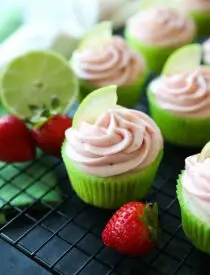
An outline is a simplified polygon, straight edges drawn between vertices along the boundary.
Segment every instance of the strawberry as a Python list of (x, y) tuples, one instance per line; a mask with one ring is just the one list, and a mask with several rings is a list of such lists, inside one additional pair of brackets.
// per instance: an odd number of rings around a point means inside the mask
[(136, 256), (145, 254), (149, 252), (155, 245), (159, 231), (158, 226), (158, 208), (156, 202), (153, 206), (150, 204), (145, 204), (138, 202), (130, 202), (121, 207), (112, 217), (108, 222), (103, 231), (102, 235), (102, 239), (105, 245), (109, 247), (117, 250), (118, 252), (132, 256)]
[(61, 149), (65, 136), (65, 130), (72, 126), (72, 122), (71, 120), (68, 116), (64, 115), (59, 114), (52, 116), (43, 124), (39, 128), (35, 128), (32, 130), (33, 134), (33, 137), (35, 141), (37, 146), (42, 149), (45, 153), (58, 157), (60, 157)]
[(36, 145), (40, 148), (46, 153), (53, 156), (60, 157), (61, 151), (61, 147), (64, 141), (65, 137), (65, 131), (72, 126), (72, 120), (68, 116), (63, 114), (59, 114), (60, 104), (60, 100), (56, 97), (52, 97), (49, 109), (45, 105), (41, 108), (33, 105), (29, 106), (31, 110), (34, 115), (30, 120), (30, 121), (34, 126), (32, 131), (33, 135)]
[(6, 162), (20, 162), (29, 161), (35, 158), (35, 145), (33, 141), (31, 133), (22, 120), (17, 117), (13, 115), (5, 115), (0, 118), (0, 160)]

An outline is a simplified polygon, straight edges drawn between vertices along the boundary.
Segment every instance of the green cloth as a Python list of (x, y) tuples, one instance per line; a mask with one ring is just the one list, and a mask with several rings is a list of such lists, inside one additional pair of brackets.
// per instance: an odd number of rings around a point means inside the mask
[(8, 10), (0, 11), (0, 43), (3, 41), (20, 27), (23, 23), (23, 19), (22, 12), (18, 9), (10, 9)]
[[(39, 160), (32, 162), (19, 163), (7, 164), (3, 162), (0, 162), (0, 224), (6, 222), (6, 214), (14, 207), (24, 207), (30, 205), (35, 201), (41, 198), (41, 202), (42, 201), (48, 204), (56, 204), (60, 202), (62, 198), (61, 193), (58, 187), (53, 188), (57, 182), (57, 178), (55, 173), (52, 168), (54, 164), (50, 157), (44, 157), (42, 152), (38, 150), (37, 157)], [(0, 115), (4, 114), (5, 110), (0, 106)], [(4, 206), (6, 202), (10, 202), (8, 205)], [(42, 199), (41, 197), (47, 192), (48, 192)], [(52, 188), (51, 192), (49, 190)]]

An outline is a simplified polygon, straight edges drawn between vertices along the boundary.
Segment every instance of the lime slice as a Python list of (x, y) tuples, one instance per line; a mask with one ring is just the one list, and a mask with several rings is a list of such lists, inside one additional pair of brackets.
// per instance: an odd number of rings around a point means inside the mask
[(208, 142), (204, 147), (198, 157), (198, 161), (201, 162), (205, 161), (205, 159), (210, 158), (210, 142)]
[(172, 75), (182, 73), (191, 72), (198, 68), (198, 67), (201, 63), (202, 53), (202, 48), (200, 44), (190, 44), (192, 45), (187, 45), (177, 50), (169, 57), (164, 66), (163, 70), (163, 74), (168, 75)]
[(117, 102), (117, 86), (115, 85), (111, 85), (96, 90), (89, 94), (82, 102), (76, 112), (74, 116), (73, 123), (73, 127), (78, 127), (80, 126), (82, 122), (94, 123), (95, 121), (98, 117), (109, 109), (116, 106)]
[(174, 8), (175, 6), (175, 1), (173, 0), (168, 1), (170, 0), (141, 0), (139, 6), (140, 10), (144, 9), (153, 8), (155, 6), (162, 6), (170, 8)]
[(96, 47), (100, 46), (103, 41), (106, 40), (110, 39), (112, 35), (112, 23), (108, 21), (104, 21), (106, 22), (102, 22), (94, 26), (85, 36), (80, 43), (78, 48), (82, 50), (83, 49), (90, 47)]
[(35, 105), (39, 107), (46, 105), (46, 107), (50, 107), (52, 97), (57, 97), (60, 101), (60, 112), (66, 112), (75, 100), (78, 93), (78, 81), (73, 72), (69, 66), (67, 61), (61, 56), (51, 51), (35, 51), (20, 56), (15, 59), (6, 67), (1, 76), (0, 89), (0, 97), (5, 108), (10, 112), (20, 117), (29, 117), (32, 115), (29, 105)]

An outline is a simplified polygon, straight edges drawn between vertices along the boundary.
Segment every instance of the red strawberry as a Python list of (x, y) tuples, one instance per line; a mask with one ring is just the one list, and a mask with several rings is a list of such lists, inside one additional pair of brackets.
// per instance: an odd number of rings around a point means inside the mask
[(59, 114), (60, 108), (60, 99), (52, 95), (50, 103), (48, 107), (45, 105), (41, 107), (34, 105), (29, 106), (34, 116), (28, 119), (35, 126), (32, 131), (33, 133), (33, 137), (35, 141), (37, 146), (42, 149), (46, 153), (60, 158), (61, 152), (61, 147), (64, 141), (65, 137), (65, 131), (72, 126), (72, 121), (67, 115)]
[(30, 130), (26, 126), (22, 120), (13, 115), (5, 115), (0, 118), (0, 160), (6, 162), (22, 162), (32, 160), (35, 156), (35, 146)]
[(65, 138), (65, 130), (71, 127), (72, 123), (72, 121), (69, 117), (65, 115), (58, 114), (53, 116), (52, 116), (38, 128), (34, 128), (33, 131), (33, 136), (36, 143), (38, 147), (42, 149), (45, 153), (58, 157), (60, 157), (61, 149), (61, 147)]
[(151, 204), (145, 204), (138, 202), (131, 202), (121, 207), (112, 217), (107, 224), (102, 234), (102, 239), (105, 245), (109, 247), (117, 250), (118, 252), (132, 256), (142, 255), (148, 253), (154, 246), (159, 232), (158, 227), (158, 208), (156, 202), (153, 207)]

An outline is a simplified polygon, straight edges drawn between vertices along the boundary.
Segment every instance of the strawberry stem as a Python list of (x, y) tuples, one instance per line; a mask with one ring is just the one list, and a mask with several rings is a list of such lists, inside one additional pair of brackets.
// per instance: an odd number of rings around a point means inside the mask
[(159, 233), (160, 229), (159, 231), (158, 213), (158, 206), (157, 202), (153, 203), (155, 204), (147, 203), (144, 210), (144, 213), (140, 218), (145, 224), (147, 226), (151, 236), (151, 239), (156, 242), (158, 238)]
[(29, 105), (29, 108), (32, 114), (32, 116), (28, 118), (27, 118), (24, 120), (28, 122), (26, 123), (30, 123), (33, 127), (38, 128), (42, 126), (48, 119), (50, 117), (56, 115), (60, 112), (60, 108), (61, 104), (60, 99), (56, 96), (52, 96), (50, 102), (50, 107), (48, 108), (45, 104), (41, 107), (33, 104)]

